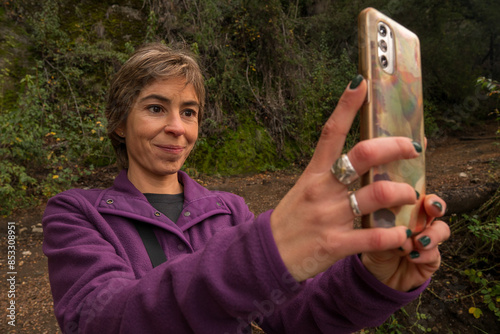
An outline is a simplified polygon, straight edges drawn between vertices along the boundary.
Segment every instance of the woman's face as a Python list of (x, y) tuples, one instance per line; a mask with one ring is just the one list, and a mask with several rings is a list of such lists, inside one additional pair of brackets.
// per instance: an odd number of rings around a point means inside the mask
[(190, 153), (198, 137), (198, 124), (199, 102), (192, 83), (187, 85), (184, 78), (171, 78), (164, 80), (160, 79), (143, 88), (132, 108), (123, 127), (117, 130), (118, 135), (125, 137), (129, 164), (129, 176), (151, 178), (156, 178), (176, 173), (181, 167)]

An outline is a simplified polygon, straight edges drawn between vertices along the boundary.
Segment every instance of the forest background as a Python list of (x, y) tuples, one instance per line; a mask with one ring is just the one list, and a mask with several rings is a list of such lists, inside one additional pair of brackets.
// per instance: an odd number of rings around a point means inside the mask
[[(69, 0), (3, 0), (0, 10), (0, 189), (1, 215), (7, 215), (13, 210), (33, 205), (67, 188), (77, 179), (98, 167), (113, 164), (114, 155), (105, 131), (106, 123), (103, 114), (108, 84), (113, 75), (134, 49), (146, 42), (162, 41), (169, 45), (182, 43), (198, 55), (204, 70), (208, 92), (207, 106), (198, 143), (184, 168), (190, 173), (230, 175), (302, 166), (312, 155), (322, 125), (333, 110), (345, 86), (357, 72), (357, 14), (365, 7), (372, 6), (387, 14), (419, 35), (421, 41), (425, 104), (426, 133), (431, 139), (475, 123), (494, 120), (499, 116), (493, 112), (499, 99), (486, 99), (483, 91), (493, 91), (500, 73), (500, 2), (492, 0), (437, 1), (431, 0), (388, 1), (257, 0), (128, 0), (117, 2), (113, 0), (86, 0), (77, 2)], [(348, 140), (348, 147), (356, 142), (358, 127), (355, 123)]]

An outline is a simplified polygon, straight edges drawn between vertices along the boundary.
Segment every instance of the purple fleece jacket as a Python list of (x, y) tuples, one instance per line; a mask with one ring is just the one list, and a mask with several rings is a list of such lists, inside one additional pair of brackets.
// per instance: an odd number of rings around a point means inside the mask
[[(177, 222), (173, 222), (153, 208), (142, 193), (131, 184), (124, 169), (110, 188), (89, 190), (73, 189), (60, 194), (49, 200), (43, 219), (44, 235), (43, 251), (48, 258), (49, 274), (57, 319), (64, 333), (211, 333), (224, 334), (249, 333), (248, 326), (250, 321), (258, 321), (267, 333), (348, 333), (364, 327), (378, 325), (398, 309), (418, 296), (425, 288), (427, 284), (409, 293), (402, 293), (389, 288), (375, 279), (363, 266), (356, 255), (338, 262), (325, 272), (305, 282), (297, 283), (291, 276), (280, 257), (270, 229), (270, 211), (260, 215), (255, 219), (242, 198), (228, 193), (208, 190), (179, 171), (179, 179), (184, 186), (184, 208)], [(133, 224), (136, 221), (154, 226), (155, 233), (167, 257), (167, 261), (153, 269), (144, 245)]]

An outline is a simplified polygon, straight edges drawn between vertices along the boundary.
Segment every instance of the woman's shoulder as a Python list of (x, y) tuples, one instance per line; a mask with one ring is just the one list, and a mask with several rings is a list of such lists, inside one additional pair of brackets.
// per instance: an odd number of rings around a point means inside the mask
[(107, 191), (107, 189), (93, 188), (72, 188), (57, 194), (48, 200), (47, 205), (45, 210), (45, 214), (66, 210), (67, 211), (86, 211), (96, 206), (103, 193)]
[(185, 197), (188, 202), (192, 202), (202, 200), (206, 200), (210, 198), (221, 201), (230, 207), (239, 209), (243, 208), (247, 208), (244, 198), (236, 194), (216, 189), (210, 189), (200, 184), (196, 181), (192, 179), (184, 173), (181, 174), (181, 180), (184, 185), (184, 192)]
[(52, 201), (52, 199), (61, 198), (70, 198), (70, 197), (74, 198), (78, 197), (83, 198), (92, 198), (97, 197), (102, 193), (108, 189), (96, 188), (72, 188), (59, 193), (51, 198)]

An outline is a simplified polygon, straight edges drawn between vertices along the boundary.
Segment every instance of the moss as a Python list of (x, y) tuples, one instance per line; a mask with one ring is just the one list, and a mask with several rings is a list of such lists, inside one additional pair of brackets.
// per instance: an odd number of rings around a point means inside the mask
[(83, 1), (76, 5), (71, 1), (63, 1), (60, 12), (61, 29), (67, 32), (76, 43), (83, 38), (88, 39), (88, 42), (94, 43), (104, 39), (112, 41), (114, 49), (124, 52), (127, 51), (126, 43), (131, 43), (135, 46), (143, 43), (146, 35), (147, 25), (147, 8), (143, 8), (143, 0), (134, 0), (123, 2), (119, 5), (114, 1), (108, 1), (104, 0), (99, 2), (95, 1)]
[(220, 174), (227, 175), (244, 174), (284, 167), (284, 163), (278, 157), (275, 144), (265, 129), (254, 120), (247, 118), (242, 121), (235, 131), (231, 131), (227, 130), (220, 135), (208, 138), (200, 138), (195, 148), (186, 164), (186, 169), (194, 169), (198, 172), (209, 174)]

